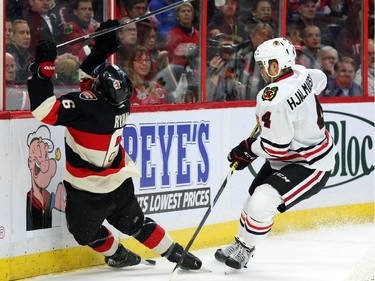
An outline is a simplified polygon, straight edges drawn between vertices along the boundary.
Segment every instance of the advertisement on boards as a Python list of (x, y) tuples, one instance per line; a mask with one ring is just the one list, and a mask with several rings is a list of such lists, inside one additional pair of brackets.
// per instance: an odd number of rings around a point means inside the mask
[[(186, 111), (147, 113), (136, 113), (129, 116), (123, 137), (123, 145), (136, 164), (142, 177), (133, 179), (139, 204), (146, 215), (152, 217), (168, 230), (175, 230), (197, 226), (230, 170), (226, 157), (230, 149), (249, 136), (255, 125), (254, 108), (240, 108), (236, 109), (210, 109)], [(64, 149), (64, 128), (47, 126), (33, 119), (1, 121), (2, 128), (9, 131), (8, 138), (2, 138), (1, 143), (9, 150), (0, 152), (3, 160), (1, 175), (1, 199), (4, 204), (0, 206), (0, 238), (1, 256), (40, 252), (77, 245), (73, 238), (67, 230), (64, 211), (65, 192), (62, 182), (65, 168)], [(325, 189), (315, 196), (294, 207), (295, 210), (374, 202), (374, 117), (370, 115), (364, 117), (357, 112), (373, 112), (372, 104), (324, 104), (326, 128), (331, 132), (338, 149), (336, 165)], [(237, 220), (252, 180), (263, 163), (261, 158), (256, 160), (250, 169), (235, 172), (206, 222), (210, 224)], [(47, 238), (50, 243), (44, 243)]]

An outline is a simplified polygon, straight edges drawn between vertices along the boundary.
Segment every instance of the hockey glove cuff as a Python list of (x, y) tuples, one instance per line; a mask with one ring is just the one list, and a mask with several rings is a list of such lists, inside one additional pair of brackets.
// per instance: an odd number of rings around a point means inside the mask
[(252, 137), (247, 139), (243, 141), (237, 146), (232, 149), (227, 158), (230, 163), (231, 161), (230, 167), (232, 167), (236, 161), (238, 163), (236, 169), (237, 170), (242, 170), (253, 162), (258, 156), (251, 151), (251, 146), (254, 141), (257, 139)]
[(57, 56), (57, 49), (55, 43), (50, 41), (42, 40), (37, 43), (36, 49), (35, 61), (30, 64), (29, 69), (33, 74), (37, 74), (39, 78), (47, 80), (51, 78), (54, 74), (55, 66), (54, 62)]

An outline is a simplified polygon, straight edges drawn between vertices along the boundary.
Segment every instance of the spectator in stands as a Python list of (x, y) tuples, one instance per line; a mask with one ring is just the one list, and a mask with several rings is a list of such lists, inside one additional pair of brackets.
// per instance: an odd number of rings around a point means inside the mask
[[(368, 40), (368, 90), (368, 95), (370, 96), (374, 96), (375, 90), (375, 84), (374, 86), (375, 80), (375, 76), (374, 74), (375, 70), (374, 41), (375, 40), (369, 39)], [(356, 73), (355, 79), (354, 80), (357, 84), (362, 85), (362, 67), (359, 67), (359, 68)]]
[(115, 18), (119, 20), (120, 20), (125, 17), (128, 17), (132, 19), (136, 18), (143, 15), (147, 12), (148, 8), (148, 0), (116, 0), (116, 5)]
[(263, 22), (259, 22), (259, 23), (252, 27), (250, 34), (251, 46), (251, 51), (247, 53), (244, 57), (245, 62), (243, 78), (242, 79), (242, 83), (246, 88), (246, 99), (255, 99), (258, 93), (262, 88), (266, 86), (266, 83), (262, 77), (260, 71), (260, 69), (254, 58), (254, 52), (258, 46), (269, 39), (273, 38), (272, 34), (273, 30), (269, 24)]
[(317, 11), (317, 4), (318, 0), (299, 0), (300, 7), (299, 5), (299, 10), (300, 16), (296, 19), (288, 24), (295, 24), (299, 28), (301, 35), (305, 27), (310, 26), (318, 26), (320, 30), (321, 34), (321, 43), (325, 45), (330, 45), (334, 47), (335, 43), (331, 32), (325, 24), (320, 22), (316, 19)]
[[(241, 15), (240, 19), (246, 26), (248, 32), (251, 32), (251, 30), (257, 23), (261, 22), (269, 24), (272, 27), (273, 31), (277, 32), (276, 24), (275, 23), (272, 18), (272, 8), (271, 1), (269, 0), (257, 0), (253, 2), (252, 6), (252, 10), (250, 15)], [(273, 38), (275, 35), (277, 34), (273, 34)]]
[(361, 86), (354, 82), (355, 73), (356, 69), (355, 68), (355, 64), (353, 59), (349, 57), (342, 57), (341, 61), (338, 62), (335, 66), (335, 78), (328, 82), (326, 90), (323, 93), (324, 96), (335, 97), (358, 96), (362, 96), (363, 94)]
[(9, 84), (13, 84), (16, 82), (17, 72), (17, 66), (16, 61), (13, 55), (9, 53), (5, 53), (6, 65), (5, 71), (6, 75), (6, 83)]
[(232, 36), (227, 34), (219, 34), (215, 37), (218, 43), (214, 48), (216, 52), (210, 60), (208, 69), (206, 82), (207, 100), (210, 101), (224, 101), (243, 100), (245, 99), (246, 89), (240, 81), (238, 81), (233, 68), (229, 65), (230, 59), (233, 58), (234, 53)]
[[(71, 19), (65, 26), (63, 32), (63, 42), (67, 42), (76, 38), (81, 37), (94, 32), (97, 27), (91, 24), (93, 12), (92, 0), (75, 0), (73, 7), (73, 15)], [(91, 44), (91, 40), (87, 40), (71, 45), (69, 45), (64, 48), (64, 52), (70, 53), (78, 57), (81, 62), (89, 53), (89, 45)]]
[(79, 71), (78, 73), (79, 65), (79, 58), (69, 53), (64, 53), (64, 54), (57, 56), (56, 60), (55, 61), (55, 74), (54, 81), (56, 85), (60, 84), (65, 85), (77, 85), (79, 82)]
[(53, 2), (50, 0), (29, 0), (29, 7), (27, 16), (27, 20), (30, 28), (31, 34), (31, 43), (29, 47), (29, 52), (34, 57), (35, 47), (38, 42), (43, 39), (51, 41), (57, 44), (60, 42), (61, 33), (59, 28), (57, 19), (55, 15), (51, 16), (49, 15), (49, 11)]
[(356, 64), (356, 66), (358, 69), (361, 59), (360, 49), (361, 43), (362, 17), (361, 12), (361, 1), (356, 4), (351, 8), (353, 9), (344, 23), (343, 27), (340, 32), (338, 36), (337, 43), (337, 50), (341, 56), (347, 56), (353, 58)]
[(197, 84), (199, 80), (198, 77), (198, 63), (197, 61), (199, 53), (198, 52), (197, 45), (192, 43), (183, 43), (178, 45), (174, 51), (174, 55), (172, 61), (164, 68), (157, 73), (155, 79), (168, 93), (167, 98), (167, 102), (171, 103), (175, 102), (174, 98), (171, 94), (176, 90), (178, 84), (182, 73), (185, 73), (187, 77), (189, 90), (193, 92), (196, 97), (197, 95), (198, 86)]
[[(166, 36), (167, 36), (168, 32), (178, 24), (178, 21), (176, 17), (176, 13), (175, 9), (172, 9), (155, 16), (159, 24), (158, 27), (157, 42), (157, 46), (159, 49), (163, 49), (164, 44)], [(179, 0), (151, 0), (149, 3), (149, 9), (151, 12), (167, 6), (173, 3), (181, 1)]]
[(150, 55), (148, 51), (145, 47), (141, 46), (137, 46), (133, 52), (130, 57), (129, 64), (127, 71), (133, 82), (134, 92), (132, 96), (130, 101), (132, 105), (137, 105), (160, 104), (166, 102), (166, 97), (167, 93), (163, 87), (154, 81), (154, 75), (151, 71), (151, 60)]
[(26, 88), (21, 88), (17, 83), (17, 65), (15, 59), (11, 53), (5, 53), (6, 67), (5, 66), (6, 82), (6, 110), (24, 110), (30, 108), (29, 98), (27, 93)]
[(199, 45), (199, 31), (193, 27), (194, 9), (191, 3), (184, 3), (176, 8), (176, 16), (178, 20), (179, 24), (170, 31), (167, 35), (165, 45), (165, 49), (168, 53), (169, 60), (172, 61), (173, 57), (174, 51), (179, 44), (193, 43), (194, 44)]
[(248, 39), (248, 35), (245, 30), (245, 25), (240, 21), (238, 19), (236, 15), (237, 9), (238, 0), (226, 0), (226, 3), (222, 6), (216, 7), (215, 13), (212, 18), (211, 22), (209, 22), (207, 27), (208, 33), (210, 37), (215, 36), (218, 34), (223, 33), (232, 36), (233, 44), (238, 44), (242, 43)]
[(11, 44), (12, 42), (13, 30), (12, 25), (12, 21), (10, 19), (6, 19), (5, 33), (6, 35), (6, 45)]
[(303, 51), (303, 46), (298, 42), (293, 42), (292, 44), (294, 45), (296, 53), (296, 57), (295, 62), (296, 64), (303, 65), (302, 59)]
[[(137, 42), (137, 27), (135, 23), (130, 24), (126, 25), (123, 28), (119, 29), (117, 34), (120, 41), (120, 47), (116, 54), (117, 56), (117, 64), (120, 66), (125, 67), (129, 64), (130, 60), (130, 54), (132, 53), (136, 46)], [(129, 18), (125, 18), (121, 21), (125, 22), (130, 19)]]
[(17, 64), (17, 82), (26, 82), (28, 77), (28, 66), (31, 61), (31, 57), (28, 51), (30, 44), (31, 38), (29, 25), (26, 20), (18, 19), (13, 22), (12, 26), (13, 28), (13, 40), (12, 44), (8, 44), (5, 51), (13, 55)]
[(168, 57), (168, 52), (159, 50), (156, 47), (156, 42), (157, 26), (149, 21), (142, 21), (137, 24), (137, 45), (145, 46), (149, 52), (151, 57), (154, 74), (167, 66), (169, 62)]
[(287, 39), (291, 42), (296, 43), (303, 44), (303, 42), (300, 30), (299, 29), (295, 24), (288, 24), (287, 27)]
[(339, 58), (337, 50), (330, 46), (324, 46), (319, 51), (317, 56), (320, 67), (321, 70), (325, 73), (327, 77), (327, 81), (329, 81), (335, 78), (335, 66), (338, 62)]
[(321, 33), (319, 27), (312, 25), (311, 25), (304, 28), (302, 35), (303, 43), (304, 41), (303, 53), (301, 57), (301, 64), (305, 66), (307, 68), (311, 68), (320, 69), (320, 65), (317, 58), (318, 53), (321, 47)]

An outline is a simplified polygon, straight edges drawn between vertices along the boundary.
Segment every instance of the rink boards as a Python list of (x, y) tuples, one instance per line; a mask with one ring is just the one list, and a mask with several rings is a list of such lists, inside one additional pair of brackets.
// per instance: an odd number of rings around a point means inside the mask
[[(144, 212), (166, 228), (175, 239), (184, 245), (187, 244), (230, 169), (225, 157), (231, 148), (247, 137), (255, 125), (254, 108), (244, 108), (210, 109), (169, 112), (135, 113), (130, 115), (124, 135), (123, 144), (141, 172), (143, 177), (134, 180), (139, 202)], [(45, 126), (31, 118), (20, 119), (0, 120), (0, 129), (4, 137), (0, 138), (1, 155), (0, 184), (0, 280), (9, 280), (102, 264), (104, 259), (86, 247), (79, 247), (67, 230), (64, 215), (59, 204), (46, 200), (43, 204), (52, 205), (52, 226), (43, 229), (27, 230), (26, 226), (31, 215), (27, 205), (27, 196), (34, 180), (46, 185), (45, 192), (55, 194), (64, 174), (64, 128)], [(298, 229), (314, 228), (323, 225), (372, 222), (374, 217), (374, 112), (373, 103), (354, 103), (350, 104), (323, 104), (326, 126), (333, 136), (339, 151), (335, 168), (326, 188), (309, 200), (295, 207), (289, 212), (276, 217), (272, 234)], [(249, 185), (263, 162), (258, 159), (250, 170), (235, 172), (191, 248), (196, 249), (223, 244), (231, 240), (237, 229), (237, 222)], [(156, 256), (133, 239), (124, 236), (112, 229), (114, 234), (127, 246), (146, 258)], [(31, 143), (37, 139), (49, 153), (40, 156), (50, 164), (38, 166)]]

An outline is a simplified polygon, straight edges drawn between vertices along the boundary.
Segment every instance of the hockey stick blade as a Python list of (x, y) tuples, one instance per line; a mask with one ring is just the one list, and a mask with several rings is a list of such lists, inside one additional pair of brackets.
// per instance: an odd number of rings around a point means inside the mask
[(156, 265), (156, 261), (155, 260), (147, 259), (145, 260), (141, 260), (141, 264), (152, 266), (155, 266)]
[(227, 267), (224, 272), (225, 275), (229, 275), (239, 270), (240, 269), (236, 269), (231, 267)]

